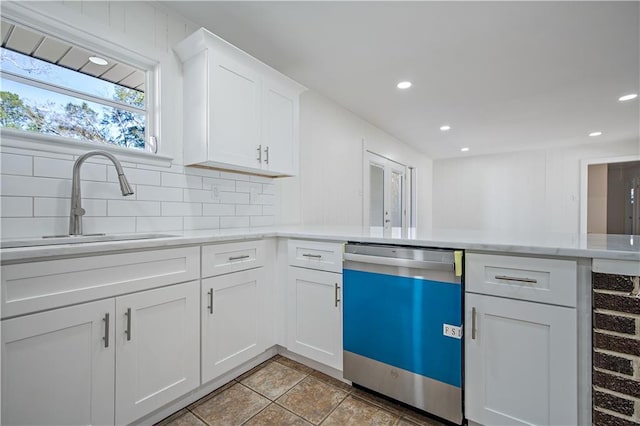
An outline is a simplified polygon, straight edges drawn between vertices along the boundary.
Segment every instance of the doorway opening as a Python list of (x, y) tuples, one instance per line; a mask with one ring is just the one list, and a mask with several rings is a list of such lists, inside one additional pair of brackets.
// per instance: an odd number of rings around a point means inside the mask
[(640, 235), (640, 159), (626, 161), (612, 161), (588, 164), (586, 172), (586, 233), (607, 234)]
[(363, 221), (365, 228), (369, 228), (372, 235), (379, 235), (399, 237), (408, 235), (409, 229), (415, 229), (416, 223), (415, 183), (416, 173), (415, 169), (372, 152), (366, 150), (365, 154), (364, 177), (364, 192)]

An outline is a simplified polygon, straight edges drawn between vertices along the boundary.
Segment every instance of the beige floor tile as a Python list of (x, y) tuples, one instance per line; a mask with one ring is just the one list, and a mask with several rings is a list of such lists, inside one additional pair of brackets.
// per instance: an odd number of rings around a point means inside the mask
[(280, 357), (280, 358), (276, 360), (275, 361), (290, 368), (292, 368), (296, 370), (306, 374), (310, 374), (314, 371), (312, 368), (291, 359), (281, 356)]
[(402, 416), (406, 409), (405, 407), (396, 402), (382, 397), (377, 395), (358, 388), (353, 388), (351, 394), (352, 395), (359, 398), (364, 400), (369, 403), (373, 404), (398, 416)]
[(268, 405), (270, 401), (257, 393), (238, 383), (237, 383), (205, 402), (197, 406), (191, 411), (211, 425), (230, 426), (240, 425), (252, 417)]
[(322, 426), (341, 426), (345, 425), (372, 426), (392, 426), (397, 422), (398, 417), (381, 408), (363, 401), (363, 400), (349, 396), (322, 422)]
[(236, 382), (232, 380), (218, 388), (186, 407), (188, 410), (192, 410), (197, 406), (216, 396), (217, 395), (235, 384), (236, 384)]
[(311, 374), (312, 376), (341, 389), (348, 393), (352, 391), (352, 386), (335, 378), (323, 373), (316, 370), (313, 370)]
[(276, 362), (272, 362), (240, 382), (248, 387), (273, 400), (277, 398), (286, 392), (307, 376), (300, 372)]
[(401, 418), (396, 425), (397, 426), (417, 426), (417, 424), (409, 421), (407, 419), (403, 418)]
[(339, 389), (310, 376), (307, 377), (278, 399), (276, 402), (296, 414), (317, 425), (329, 414), (330, 414), (347, 395), (347, 393)]
[(248, 421), (242, 426), (281, 426), (285, 425), (290, 426), (311, 426), (311, 423), (308, 422), (276, 404), (271, 404), (266, 408)]
[(206, 424), (204, 423), (189, 411), (186, 408), (175, 413), (169, 417), (156, 424), (156, 426), (206, 426)]
[(274, 361), (273, 357), (256, 366), (239, 376), (234, 380), (238, 381), (241, 381), (258, 371), (270, 364), (270, 363)]

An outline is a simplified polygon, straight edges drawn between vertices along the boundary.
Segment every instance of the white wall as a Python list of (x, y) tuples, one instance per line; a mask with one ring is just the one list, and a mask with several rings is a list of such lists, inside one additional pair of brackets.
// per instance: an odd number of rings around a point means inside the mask
[[(195, 30), (196, 26), (155, 2), (119, 1), (48, 1), (44, 2), (21, 2), (20, 7), (29, 9), (30, 19), (39, 19), (48, 26), (64, 28), (82, 32), (90, 39), (105, 40), (113, 49), (134, 52), (158, 64), (160, 153), (174, 158), (171, 168), (155, 167), (135, 160), (125, 163), (125, 171), (134, 186), (135, 196), (124, 198), (119, 194), (111, 166), (99, 160), (83, 167), (83, 198), (88, 212), (84, 220), (85, 232), (154, 232), (272, 225), (281, 214), (279, 224), (362, 225), (362, 140), (370, 150), (418, 169), (419, 227), (430, 227), (431, 163), (429, 159), (336, 104), (312, 92), (306, 92), (301, 98), (301, 174), (298, 178), (272, 179), (182, 167), (182, 74), (180, 61), (170, 48)], [(0, 145), (2, 186), (0, 191), (1, 233), (3, 238), (63, 234), (67, 231), (72, 163), (79, 154), (42, 147), (35, 150)]]
[(332, 101), (310, 90), (301, 96), (300, 149), (300, 176), (276, 181), (280, 196), (280, 216), (282, 224), (295, 224), (333, 226), (363, 226), (363, 147), (393, 160), (416, 168), (418, 173), (418, 229), (428, 229), (431, 225), (431, 159), (384, 132)]
[(640, 153), (638, 141), (622, 141), (624, 142), (588, 144), (583, 146), (437, 160), (433, 163), (433, 228), (438, 229), (458, 228), (463, 229), (536, 232), (579, 232), (580, 213), (580, 175), (581, 159), (635, 155)]
[[(197, 27), (154, 3), (136, 2), (57, 1), (20, 3), (20, 8), (27, 7), (29, 19), (41, 19), (44, 25), (86, 32), (90, 42), (92, 37), (107, 41), (112, 48), (136, 52), (159, 65), (160, 153), (175, 158), (171, 167), (158, 167), (133, 160), (124, 163), (125, 172), (133, 186), (134, 196), (121, 197), (113, 167), (104, 161), (89, 161), (82, 169), (82, 195), (87, 213), (84, 219), (84, 233), (152, 232), (266, 226), (274, 224), (276, 197), (272, 179), (208, 170), (182, 167), (182, 74), (180, 62), (171, 49), (173, 45), (194, 31)], [(60, 234), (67, 233), (73, 161), (84, 148), (76, 153), (43, 146), (28, 149), (8, 147), (6, 141), (0, 147), (1, 187), (0, 191), (1, 235), (5, 238)], [(8, 11), (4, 3), (2, 14)]]

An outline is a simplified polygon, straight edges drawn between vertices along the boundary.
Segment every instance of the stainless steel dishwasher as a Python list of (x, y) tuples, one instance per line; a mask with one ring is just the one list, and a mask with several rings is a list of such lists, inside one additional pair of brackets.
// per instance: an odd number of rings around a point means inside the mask
[(416, 407), (457, 424), (462, 424), (463, 417), (462, 394), (462, 300), (463, 296), (461, 275), (462, 251), (350, 243), (345, 246), (343, 280), (343, 317), (344, 377), (356, 384)]

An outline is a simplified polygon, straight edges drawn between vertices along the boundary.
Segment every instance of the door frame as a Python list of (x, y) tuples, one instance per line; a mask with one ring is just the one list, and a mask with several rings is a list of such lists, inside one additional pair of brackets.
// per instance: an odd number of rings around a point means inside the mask
[(580, 205), (579, 230), (580, 234), (587, 234), (588, 190), (588, 168), (590, 165), (614, 163), (627, 162), (640, 161), (640, 155), (629, 155), (627, 156), (607, 157), (601, 158), (585, 159), (581, 160), (580, 181)]
[[(364, 148), (363, 151), (363, 188), (362, 221), (364, 229), (369, 229), (370, 225), (369, 211), (370, 195), (370, 185), (369, 164), (376, 163), (385, 168), (390, 166), (397, 170), (402, 170), (403, 174), (403, 188), (402, 192), (403, 198), (403, 206), (401, 231), (404, 235), (410, 226), (410, 215), (412, 207), (416, 201), (409, 201), (414, 193), (414, 184), (410, 175), (415, 172), (415, 168), (409, 166)], [(383, 224), (383, 232), (390, 232), (385, 229)], [(385, 200), (387, 196), (385, 193)]]

